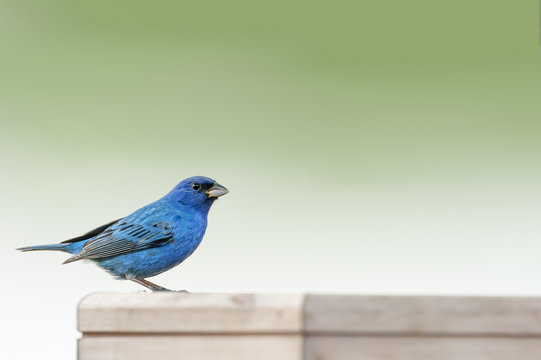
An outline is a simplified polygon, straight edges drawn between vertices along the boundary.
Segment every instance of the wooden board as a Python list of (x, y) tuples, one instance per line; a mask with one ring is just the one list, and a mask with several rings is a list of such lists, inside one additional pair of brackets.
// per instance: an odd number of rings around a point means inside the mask
[(78, 346), (80, 360), (135, 360), (142, 359), (249, 360), (458, 360), (533, 360), (541, 359), (541, 298), (529, 297), (455, 297), (433, 296), (385, 296), (290, 294), (198, 294), (173, 293), (141, 293), (137, 294), (92, 294), (81, 301), (79, 308), (79, 330), (83, 333)]
[(253, 336), (245, 335), (214, 336), (196, 335), (188, 335), (184, 336), (86, 336), (78, 341), (78, 360), (171, 360), (175, 359), (182, 360), (302, 360), (302, 339), (300, 335), (278, 335), (274, 336), (258, 335)]
[(325, 336), (323, 337), (307, 337), (305, 345), (305, 355), (304, 360), (536, 360), (541, 359), (541, 338), (504, 338), (462, 337), (389, 337)]
[(79, 303), (78, 320), (78, 330), (84, 333), (98, 332), (103, 333), (150, 333), (154, 332), (163, 333), (300, 333), (302, 329), (302, 320), (304, 295), (298, 294), (193, 294), (172, 292), (164, 293), (115, 294), (100, 293), (87, 296)]
[(355, 334), (386, 334), (475, 335), (541, 335), (541, 299), (532, 297), (455, 297), (433, 296), (369, 296), (347, 295), (312, 295), (308, 294), (306, 300), (304, 327), (306, 332), (312, 334), (322, 333)]

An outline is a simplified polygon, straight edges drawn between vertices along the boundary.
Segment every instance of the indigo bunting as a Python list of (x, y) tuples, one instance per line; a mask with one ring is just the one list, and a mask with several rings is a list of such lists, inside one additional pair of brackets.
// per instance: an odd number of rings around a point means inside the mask
[(228, 193), (227, 189), (210, 178), (202, 177), (192, 177), (182, 181), (162, 198), (145, 206), (124, 218), (112, 221), (77, 237), (56, 244), (24, 247), (17, 249), (23, 251), (48, 250), (64, 251), (73, 255), (63, 263), (68, 263), (83, 259), (91, 260), (117, 278), (131, 280), (154, 291), (169, 291), (167, 289), (144, 279), (161, 273), (179, 264), (194, 252), (203, 238), (207, 224), (207, 215), (211, 206), (217, 198)]

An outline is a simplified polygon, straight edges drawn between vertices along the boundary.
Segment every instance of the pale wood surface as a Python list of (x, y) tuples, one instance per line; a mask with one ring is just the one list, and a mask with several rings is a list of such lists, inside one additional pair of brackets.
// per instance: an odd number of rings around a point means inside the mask
[(299, 333), (302, 329), (302, 321), (304, 294), (195, 294), (170, 292), (163, 293), (114, 294), (100, 293), (88, 295), (79, 303), (78, 320), (78, 330), (84, 333), (96, 332), (139, 333), (157, 332), (162, 333)]
[(96, 336), (83, 337), (78, 344), (78, 360), (171, 360), (175, 359), (184, 360), (302, 360), (302, 337), (298, 335), (230, 335), (226, 336), (185, 335), (181, 336), (112, 336), (108, 337)]
[(484, 335), (541, 335), (541, 299), (533, 297), (455, 297), (433, 296), (371, 296), (343, 295), (306, 295), (305, 330), (309, 333), (392, 334), (440, 334), (461, 335), (465, 334)]
[(86, 360), (158, 359), (235, 360), (354, 360), (527, 360), (541, 359), (541, 298), (529, 297), (454, 297), (432, 296), (379, 296), (296, 294), (197, 294), (175, 293), (140, 293), (136, 294), (92, 294), (82, 300), (79, 307), (79, 329), (84, 335), (79, 341), (79, 359)]
[(541, 338), (502, 338), (498, 337), (492, 338), (470, 337), (387, 337), (383, 336), (371, 337), (343, 336), (325, 336), (323, 337), (307, 337), (305, 344), (305, 355), (304, 360), (537, 360), (541, 359)]

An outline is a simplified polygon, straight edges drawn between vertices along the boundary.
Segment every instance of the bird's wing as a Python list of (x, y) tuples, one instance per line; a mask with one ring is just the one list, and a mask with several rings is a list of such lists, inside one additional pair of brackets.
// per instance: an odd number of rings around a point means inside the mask
[(173, 239), (173, 234), (171, 230), (171, 226), (166, 222), (157, 222), (148, 225), (131, 223), (125, 221), (114, 224), (106, 229), (93, 239), (89, 240), (83, 247), (81, 251), (64, 262), (67, 263), (82, 259), (93, 259), (109, 257), (129, 253), (163, 245), (167, 243)]

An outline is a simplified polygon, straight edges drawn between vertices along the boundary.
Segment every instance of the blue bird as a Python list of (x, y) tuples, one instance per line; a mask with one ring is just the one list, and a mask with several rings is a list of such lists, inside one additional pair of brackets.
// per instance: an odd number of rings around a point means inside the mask
[(167, 289), (144, 279), (157, 275), (178, 265), (194, 252), (203, 238), (206, 228), (209, 209), (217, 198), (228, 193), (227, 189), (210, 178), (197, 176), (183, 180), (162, 198), (145, 206), (126, 217), (107, 223), (80, 236), (56, 244), (24, 247), (17, 249), (22, 251), (53, 250), (66, 252), (72, 254), (64, 263), (85, 259), (91, 260), (117, 278), (131, 280), (154, 291), (169, 291)]

